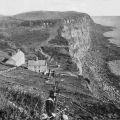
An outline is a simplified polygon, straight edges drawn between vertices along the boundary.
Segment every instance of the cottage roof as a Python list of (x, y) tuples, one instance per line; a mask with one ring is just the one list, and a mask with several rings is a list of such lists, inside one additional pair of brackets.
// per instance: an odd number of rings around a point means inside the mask
[(18, 51), (15, 55), (14, 55), (5, 63), (10, 64), (17, 66), (22, 66), (20, 65), (25, 64), (25, 56), (23, 52), (19, 50)]

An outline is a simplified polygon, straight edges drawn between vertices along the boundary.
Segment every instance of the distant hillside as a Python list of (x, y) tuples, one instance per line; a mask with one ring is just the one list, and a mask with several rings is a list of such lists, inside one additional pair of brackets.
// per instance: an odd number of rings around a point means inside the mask
[(0, 19), (5, 17), (6, 16), (0, 15)]
[(15, 20), (13, 21), (17, 20), (18, 20), (18, 19), (11, 17), (13, 16), (8, 16), (0, 15), (0, 22), (3, 21), (7, 21), (7, 20), (11, 21)]
[(24, 20), (21, 20), (14, 18), (10, 16), (4, 16), (0, 15), (0, 28), (7, 28), (11, 27), (16, 26), (22, 22)]
[(74, 15), (80, 14), (80, 12), (69, 11), (65, 12), (51, 11), (35, 11), (31, 12), (28, 12), (15, 15), (13, 17), (18, 19), (27, 20), (39, 20), (54, 19), (58, 19), (68, 17)]

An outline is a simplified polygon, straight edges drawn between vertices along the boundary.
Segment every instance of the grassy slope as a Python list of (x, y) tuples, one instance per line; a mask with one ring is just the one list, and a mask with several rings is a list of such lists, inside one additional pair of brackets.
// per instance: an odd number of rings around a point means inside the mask
[[(59, 101), (58, 104), (59, 107), (64, 108), (65, 106), (69, 106), (69, 112), (70, 116), (72, 116), (80, 118), (83, 120), (87, 120), (88, 118), (91, 120), (95, 116), (99, 117), (97, 118), (107, 119), (109, 114), (110, 114), (112, 117), (114, 113), (117, 116), (119, 116), (119, 110), (113, 105), (109, 103), (107, 104), (103, 103), (100, 101), (92, 97), (92, 96), (89, 92), (87, 86), (86, 88), (86, 83), (82, 80), (83, 78), (82, 77), (78, 79), (79, 78), (74, 77), (64, 76), (59, 76), (61, 77), (56, 77), (56, 80), (63, 79), (65, 80), (59, 84), (60, 94), (58, 101)], [(3, 95), (6, 94), (5, 99), (7, 99), (10, 101), (11, 101), (18, 106), (20, 106), (26, 110), (29, 114), (29, 112), (27, 109), (28, 107), (31, 112), (32, 112), (33, 108), (37, 111), (40, 112), (41, 106), (42, 106), (41, 104), (38, 108), (38, 104), (36, 108), (35, 108), (35, 106), (37, 103), (32, 101), (36, 99), (38, 100), (36, 101), (41, 100), (43, 101), (48, 95), (48, 91), (53, 88), (51, 85), (47, 84), (45, 84), (45, 76), (26, 70), (24, 70), (20, 68), (19, 68), (14, 72), (12, 72), (12, 71), (7, 74), (4, 74), (8, 77), (2, 76), (0, 76), (0, 82), (2, 86), (0, 86), (0, 89)], [(25, 100), (28, 100), (27, 104), (26, 104)], [(13, 110), (12, 114), (13, 116), (13, 113), (16, 114)], [(7, 107), (6, 104), (4, 109)], [(20, 100), (20, 96), (22, 96), (22, 97)], [(12, 76), (12, 78), (9, 77)], [(17, 97), (16, 95), (17, 93)], [(29, 105), (28, 103), (29, 101)]]
[(80, 14), (80, 13), (72, 11), (66, 12), (61, 12), (55, 11), (57, 12), (53, 11), (55, 12), (51, 11), (52, 12), (48, 11), (33, 11), (35, 12), (31, 12), (23, 13), (13, 16), (15, 18), (25, 20), (39, 20), (43, 19), (41, 20), (52, 19), (59, 19), (71, 16), (71, 15)]

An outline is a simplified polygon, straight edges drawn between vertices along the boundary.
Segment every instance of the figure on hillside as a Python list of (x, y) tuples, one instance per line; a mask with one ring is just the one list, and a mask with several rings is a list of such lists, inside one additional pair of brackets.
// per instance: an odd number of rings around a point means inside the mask
[(49, 94), (49, 96), (47, 100), (45, 102), (45, 109), (46, 113), (43, 114), (43, 116), (42, 120), (55, 120), (53, 119), (58, 120), (58, 119), (61, 120), (68, 120), (68, 116), (66, 115), (64, 111), (65, 109), (60, 111), (57, 113), (55, 113), (55, 108), (56, 110), (55, 106), (56, 108), (56, 95), (59, 91), (58, 89), (55, 93), (52, 89)]
[(49, 94), (49, 98), (47, 99), (45, 103), (46, 105), (46, 112), (49, 118), (50, 117), (52, 118), (49, 120), (51, 120), (56, 117), (56, 114), (54, 113), (55, 109), (55, 105), (56, 93), (55, 92), (51, 90)]

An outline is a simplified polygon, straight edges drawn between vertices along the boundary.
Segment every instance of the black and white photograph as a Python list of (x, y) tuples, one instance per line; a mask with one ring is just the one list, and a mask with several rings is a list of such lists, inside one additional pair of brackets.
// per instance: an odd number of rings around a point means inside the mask
[(0, 0), (0, 120), (120, 120), (120, 1), (118, 0)]

